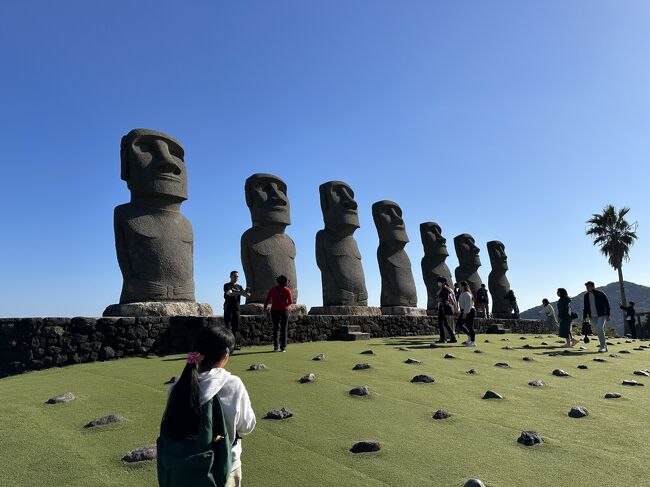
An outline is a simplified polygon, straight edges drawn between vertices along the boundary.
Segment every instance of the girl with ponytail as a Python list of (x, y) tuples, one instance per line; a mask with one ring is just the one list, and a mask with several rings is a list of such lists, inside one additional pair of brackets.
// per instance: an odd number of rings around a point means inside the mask
[[(240, 378), (233, 375), (224, 368), (235, 345), (234, 336), (225, 328), (214, 326), (208, 326), (201, 329), (196, 336), (192, 349), (187, 356), (187, 362), (179, 379), (173, 384), (162, 420), (160, 438), (170, 443), (191, 442), (199, 437), (203, 419), (205, 415), (204, 406), (211, 401), (219, 404), (226, 431), (224, 436), (232, 441), (232, 468), (226, 486), (237, 487), (241, 486), (241, 443), (238, 437), (251, 433), (255, 426), (256, 420), (246, 388)], [(169, 479), (173, 476), (168, 472), (161, 474), (161, 468), (165, 468), (159, 457), (159, 485), (174, 485), (173, 481), (163, 481), (161, 475)], [(219, 420), (213, 415), (214, 424)], [(213, 474), (208, 473), (211, 479)]]

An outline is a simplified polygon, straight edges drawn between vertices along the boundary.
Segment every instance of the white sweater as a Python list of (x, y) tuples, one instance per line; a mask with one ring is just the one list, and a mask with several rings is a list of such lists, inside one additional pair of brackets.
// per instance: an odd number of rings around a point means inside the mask
[(466, 316), (473, 307), (473, 297), (469, 292), (465, 291), (460, 294), (459, 299), (459, 306), (462, 311)]
[[(256, 424), (256, 418), (246, 389), (240, 378), (221, 368), (215, 368), (199, 374), (200, 392), (200, 404), (203, 405), (217, 394), (221, 403), (225, 421), (231, 442), (235, 440), (235, 433), (243, 436), (252, 432)], [(240, 440), (232, 449), (232, 467), (233, 471), (241, 466), (241, 456), (242, 448)]]

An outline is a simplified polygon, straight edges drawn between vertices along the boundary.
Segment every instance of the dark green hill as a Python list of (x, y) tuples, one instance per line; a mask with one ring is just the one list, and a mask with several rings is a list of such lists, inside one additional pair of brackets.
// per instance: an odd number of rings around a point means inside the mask
[[(610, 325), (616, 328), (619, 333), (623, 333), (623, 312), (618, 309), (620, 301), (620, 292), (618, 282), (613, 282), (605, 286), (596, 288), (605, 293), (609, 299), (612, 310), (612, 320)], [(645, 286), (625, 281), (625, 287), (627, 299), (634, 302), (637, 312), (650, 311), (650, 287)], [(581, 292), (578, 296), (572, 297), (572, 308), (580, 317), (582, 316), (583, 302), (585, 292)], [(525, 319), (537, 319), (540, 317), (539, 312), (542, 309), (541, 305), (522, 312), (521, 317)], [(557, 312), (557, 300), (553, 300), (552, 303)], [(553, 296), (543, 296), (550, 300)]]

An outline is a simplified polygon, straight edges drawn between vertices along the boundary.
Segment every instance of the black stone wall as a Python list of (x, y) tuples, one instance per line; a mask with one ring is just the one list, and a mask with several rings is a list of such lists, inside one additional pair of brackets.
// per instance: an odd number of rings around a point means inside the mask
[[(189, 317), (89, 318), (84, 317), (66, 318), (0, 318), (0, 377), (37, 369), (125, 357), (153, 354), (162, 355), (189, 351), (194, 334), (199, 327), (210, 325), (223, 325), (223, 317)], [(305, 342), (339, 339), (342, 335), (341, 327), (347, 325), (358, 325), (363, 332), (370, 333), (372, 337), (431, 335), (436, 333), (435, 319), (425, 316), (310, 316), (290, 317), (289, 342)], [(242, 316), (240, 324), (241, 343), (245, 346), (272, 344), (272, 326), (265, 316)], [(478, 332), (484, 332), (490, 323), (503, 323), (515, 333), (542, 333), (544, 322), (527, 320), (479, 320), (475, 322)]]

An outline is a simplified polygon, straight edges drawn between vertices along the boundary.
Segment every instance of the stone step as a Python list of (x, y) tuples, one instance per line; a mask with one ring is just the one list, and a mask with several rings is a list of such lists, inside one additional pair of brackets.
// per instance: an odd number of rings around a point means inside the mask
[(505, 329), (503, 324), (490, 324), (492, 325), (488, 325), (486, 334), (505, 334), (512, 333), (511, 329), (507, 328), (506, 327)]
[(365, 333), (363, 332), (358, 331), (354, 332), (351, 332), (345, 335), (344, 339), (348, 341), (369, 340), (370, 338), (370, 333)]
[(362, 331), (360, 325), (343, 325), (342, 327), (341, 325), (341, 331), (344, 333), (348, 333), (358, 332)]

